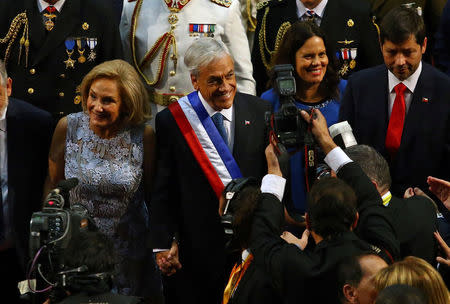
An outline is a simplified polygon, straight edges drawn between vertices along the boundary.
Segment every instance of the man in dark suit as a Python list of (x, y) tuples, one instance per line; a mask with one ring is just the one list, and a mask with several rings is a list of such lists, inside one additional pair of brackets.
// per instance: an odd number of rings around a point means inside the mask
[(404, 198), (400, 198), (392, 195), (389, 190), (390, 189), (391, 179), (387, 162), (376, 150), (369, 146), (365, 145), (354, 145), (345, 149), (346, 154), (354, 161), (359, 164), (369, 178), (376, 187), (383, 201), (383, 204), (391, 211), (395, 230), (398, 239), (400, 243), (401, 258), (408, 256), (414, 256), (422, 258), (432, 265), (436, 264), (437, 246), (433, 233), (437, 230), (437, 209), (431, 200), (424, 196), (411, 194), (407, 191)]
[[(421, 61), (422, 55), (426, 49), (427, 42), (423, 20), (411, 9), (400, 7), (393, 10), (385, 17), (381, 26), (381, 42), (385, 64), (356, 73), (349, 79), (340, 110), (340, 121), (349, 121), (358, 143), (372, 146), (388, 160), (392, 179), (391, 193), (401, 197), (409, 186), (427, 189), (426, 178), (431, 175), (448, 180), (450, 176), (450, 78), (431, 66)], [(444, 213), (442, 204), (438, 204), (440, 211)]]
[(378, 38), (376, 28), (372, 22), (369, 5), (363, 1), (345, 0), (273, 0), (261, 2), (258, 6), (257, 15), (257, 25), (252, 53), (253, 75), (257, 85), (257, 94), (259, 95), (267, 89), (268, 74), (272, 68), (270, 63), (272, 56), (277, 50), (279, 44), (289, 26), (298, 19), (303, 20), (313, 19), (320, 27), (326, 35), (328, 47), (331, 47), (339, 62), (339, 73), (345, 80), (352, 72), (382, 63), (381, 53), (379, 49)]
[(5, 37), (9, 30), (17, 35), (5, 39), (0, 46), (0, 54), (3, 59), (5, 55), (8, 74), (15, 80), (12, 96), (26, 101), (51, 113), (56, 122), (62, 117), (70, 113), (81, 111), (81, 100), (79, 88), (83, 77), (96, 65), (107, 60), (122, 58), (122, 48), (116, 18), (108, 0), (18, 0), (16, 1), (0, 1), (0, 38)]
[(26, 264), (30, 259), (28, 251), (29, 224), (32, 213), (39, 210), (42, 204), (42, 191), (48, 165), (47, 161), (49, 147), (53, 130), (53, 122), (50, 114), (18, 99), (8, 98), (12, 89), (12, 79), (8, 78), (3, 64), (0, 60), (0, 174), (1, 180), (0, 203), (0, 267), (7, 278), (3, 287), (3, 295), (15, 303), (19, 295), (17, 287), (17, 282), (25, 279)]
[[(337, 288), (336, 272), (338, 264), (347, 257), (373, 250), (384, 258), (392, 262), (389, 256), (396, 256), (396, 249), (384, 246), (387, 240), (395, 240), (394, 232), (388, 220), (382, 219), (378, 210), (381, 206), (381, 199), (373, 185), (358, 165), (350, 160), (346, 154), (335, 144), (329, 135), (325, 119), (319, 110), (313, 110), (311, 117), (303, 110), (302, 117), (311, 123), (311, 128), (316, 140), (326, 155), (325, 160), (330, 167), (337, 172), (338, 178), (328, 178), (317, 181), (310, 192), (306, 217), (306, 224), (316, 245), (313, 251), (286, 243), (279, 237), (284, 218), (282, 205), (280, 201), (283, 195), (285, 181), (282, 177), (274, 147), (270, 145), (266, 150), (268, 173), (263, 179), (261, 187), (262, 194), (254, 215), (250, 243), (250, 248), (256, 259), (262, 261), (284, 299), (284, 303), (339, 303)], [(360, 239), (354, 231), (357, 226), (376, 222), (379, 235), (368, 239), (366, 234)], [(358, 217), (366, 219), (362, 223), (358, 223)]]
[[(269, 103), (255, 97), (237, 92), (233, 60), (222, 43), (212, 38), (203, 38), (196, 41), (190, 46), (185, 55), (185, 63), (191, 72), (191, 80), (196, 91), (181, 99), (156, 115), (157, 144), (157, 173), (150, 208), (154, 250), (173, 248), (170, 252), (166, 250), (157, 253), (157, 262), (163, 271), (170, 274), (177, 270), (174, 278), (175, 290), (170, 292), (169, 302), (217, 303), (221, 301), (228, 273), (225, 248), (224, 233), (219, 216), (219, 198), (225, 185), (234, 178), (242, 176), (262, 177), (265, 172), (264, 149), (266, 145), (266, 129), (263, 114), (270, 109)], [(174, 235), (179, 245), (179, 259), (183, 268), (176, 270), (181, 266), (172, 255), (177, 242), (172, 242)]]

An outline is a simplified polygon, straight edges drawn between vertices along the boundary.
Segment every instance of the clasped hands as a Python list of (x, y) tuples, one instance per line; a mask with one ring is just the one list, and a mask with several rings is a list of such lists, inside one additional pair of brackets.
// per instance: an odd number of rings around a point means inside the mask
[(179, 261), (178, 249), (178, 245), (175, 239), (172, 243), (170, 250), (163, 251), (159, 252), (156, 253), (156, 262), (161, 272), (165, 275), (170, 276), (176, 273), (177, 270), (181, 269), (182, 265)]

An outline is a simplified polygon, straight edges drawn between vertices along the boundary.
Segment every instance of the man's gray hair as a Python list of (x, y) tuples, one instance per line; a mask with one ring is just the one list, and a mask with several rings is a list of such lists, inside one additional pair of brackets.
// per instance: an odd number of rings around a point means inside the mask
[(6, 86), (7, 78), (8, 78), (5, 65), (3, 61), (0, 58), (0, 85), (2, 86)]
[(191, 74), (198, 77), (199, 69), (207, 65), (216, 59), (222, 58), (227, 55), (231, 57), (230, 53), (224, 43), (220, 41), (213, 38), (200, 38), (196, 40), (190, 45), (185, 54), (184, 62)]
[(373, 180), (377, 183), (380, 190), (384, 191), (390, 189), (391, 183), (391, 178), (388, 164), (381, 154), (377, 152), (374, 148), (366, 145), (354, 145), (345, 149), (345, 153), (355, 162), (359, 164), (359, 165), (368, 177)]

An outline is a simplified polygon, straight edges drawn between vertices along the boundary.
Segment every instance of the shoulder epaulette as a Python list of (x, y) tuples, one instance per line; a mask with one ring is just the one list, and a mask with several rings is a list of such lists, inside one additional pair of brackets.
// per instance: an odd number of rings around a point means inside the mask
[(232, 3), (232, 0), (211, 0), (211, 2), (212, 2), (225, 7), (229, 7)]
[(264, 0), (260, 2), (257, 5), (257, 10), (259, 10), (265, 7), (269, 4), (270, 0)]

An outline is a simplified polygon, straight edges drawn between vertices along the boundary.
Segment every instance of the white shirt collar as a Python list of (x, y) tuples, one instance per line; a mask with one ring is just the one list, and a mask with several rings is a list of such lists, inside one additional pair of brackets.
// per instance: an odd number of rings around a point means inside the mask
[(210, 117), (214, 115), (215, 113), (220, 112), (227, 120), (231, 122), (232, 121), (233, 105), (230, 108), (226, 109), (222, 109), (221, 111), (217, 111), (213, 109), (203, 97), (200, 92), (201, 91), (197, 91), (199, 96), (200, 100), (208, 113), (208, 114)]
[[(316, 7), (312, 9), (316, 15), (320, 17), (321, 18), (323, 18), (323, 14), (328, 1), (329, 0), (322, 0)], [(308, 10), (300, 0), (296, 0), (297, 8), (297, 13), (299, 18), (303, 16), (306, 12)]]
[(420, 75), (422, 70), (422, 63), (420, 62), (418, 67), (414, 73), (409, 77), (406, 79), (402, 81), (399, 80), (392, 72), (388, 70), (388, 78), (389, 92), (393, 92), (395, 86), (401, 82), (405, 85), (411, 93), (413, 93), (417, 84)]
[[(49, 4), (43, 0), (38, 0), (38, 8), (41, 13), (49, 6)], [(60, 0), (54, 4), (54, 7), (58, 10), (56, 11), (61, 12), (62, 7), (64, 4), (66, 0)]]

